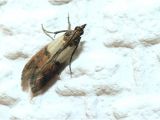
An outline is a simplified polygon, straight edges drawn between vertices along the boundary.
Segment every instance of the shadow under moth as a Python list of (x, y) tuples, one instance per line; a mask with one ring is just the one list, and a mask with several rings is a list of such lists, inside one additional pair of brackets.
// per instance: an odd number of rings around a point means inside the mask
[[(53, 39), (53, 41), (52, 41), (44, 47), (31, 58), (28, 62), (23, 69), (21, 79), (21, 85), (23, 90), (25, 91), (29, 90), (31, 92), (31, 96), (32, 98), (40, 94), (42, 94), (50, 88), (59, 78), (59, 76), (66, 66), (69, 65), (70, 72), (72, 75), (71, 66), (72, 58), (75, 53), (80, 42), (81, 36), (82, 35), (84, 31), (83, 31), (86, 25), (86, 24), (79, 26), (75, 27), (74, 30), (71, 30), (71, 25), (68, 16), (68, 30), (63, 30), (55, 32), (51, 32), (44, 29), (43, 25), (42, 24), (42, 29), (45, 34), (52, 39)], [(50, 34), (54, 33), (55, 35), (62, 32), (64, 32), (64, 34), (54, 40), (50, 35)]]

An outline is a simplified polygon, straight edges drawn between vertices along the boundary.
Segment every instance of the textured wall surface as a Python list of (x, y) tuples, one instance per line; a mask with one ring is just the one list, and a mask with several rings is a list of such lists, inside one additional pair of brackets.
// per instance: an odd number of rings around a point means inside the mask
[[(22, 0), (0, 0), (0, 86), (0, 119), (3, 120), (160, 120), (160, 34), (160, 0)], [(24, 66), (31, 57), (33, 55), (44, 46), (51, 41), (43, 32), (40, 25), (43, 24), (47, 30), (54, 31), (67, 29), (67, 18), (69, 12), (71, 21), (73, 27), (86, 23), (87, 24), (82, 40), (84, 43), (82, 54), (72, 63), (73, 78), (70, 77), (68, 66), (61, 75), (61, 79), (44, 94), (31, 100), (28, 94), (22, 91), (20, 84), (21, 84), (21, 73)]]

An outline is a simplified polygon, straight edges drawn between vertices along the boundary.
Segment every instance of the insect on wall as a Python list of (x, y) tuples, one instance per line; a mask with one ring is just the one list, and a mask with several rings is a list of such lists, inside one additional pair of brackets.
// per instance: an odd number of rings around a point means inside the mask
[(64, 34), (52, 41), (48, 44), (45, 46), (31, 58), (25, 66), (22, 72), (21, 83), (22, 89), (25, 91), (29, 90), (31, 92), (31, 96), (34, 97), (47, 91), (59, 78), (59, 76), (66, 66), (69, 65), (70, 71), (72, 74), (71, 67), (72, 58), (76, 51), (79, 45), (81, 37), (82, 34), (83, 36), (84, 29), (86, 25), (87, 24), (84, 24), (80, 26), (75, 27), (74, 30), (71, 30), (71, 25), (68, 16), (68, 30), (63, 30), (55, 32), (50, 32), (44, 29), (43, 25), (42, 24), (42, 29), (46, 35), (52, 39), (53, 39), (50, 35), (51, 33), (55, 34), (55, 35), (59, 33), (64, 32)]

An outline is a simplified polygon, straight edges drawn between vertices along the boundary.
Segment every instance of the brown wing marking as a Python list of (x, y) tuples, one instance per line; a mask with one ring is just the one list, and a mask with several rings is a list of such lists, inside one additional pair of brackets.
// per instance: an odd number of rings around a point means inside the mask
[(66, 65), (67, 64), (58, 63), (60, 62), (56, 62), (54, 63), (50, 63), (46, 64), (46, 65), (41, 72), (42, 73), (38, 75), (36, 80), (31, 83), (32, 84), (31, 87), (32, 97), (34, 97), (40, 94), (42, 94), (48, 90), (59, 78), (59, 75), (65, 67)]
[(29, 81), (34, 80), (36, 78), (36, 74), (39, 70), (39, 67), (40, 69), (49, 58), (50, 56), (50, 54), (47, 50), (47, 46), (45, 46), (45, 47), (41, 49), (38, 53), (33, 56), (25, 66), (22, 72), (21, 81), (22, 79), (21, 84), (22, 88), (24, 91), (28, 90), (29, 86)]

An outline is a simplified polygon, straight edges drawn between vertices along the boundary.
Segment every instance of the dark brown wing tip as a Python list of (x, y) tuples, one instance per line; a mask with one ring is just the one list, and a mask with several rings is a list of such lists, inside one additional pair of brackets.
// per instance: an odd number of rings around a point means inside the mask
[(39, 90), (35, 92), (32, 91), (32, 88), (30, 91), (31, 99), (37, 96), (42, 95), (51, 88), (51, 86), (55, 84), (57, 81), (58, 80), (60, 79), (59, 75), (57, 74), (50, 80), (49, 81), (49, 82)]
[(24, 79), (21, 79), (21, 86), (23, 91), (28, 91), (29, 87), (29, 85), (28, 80)]

